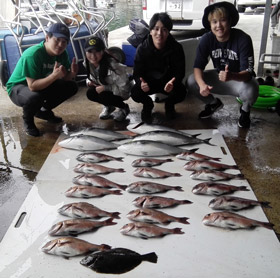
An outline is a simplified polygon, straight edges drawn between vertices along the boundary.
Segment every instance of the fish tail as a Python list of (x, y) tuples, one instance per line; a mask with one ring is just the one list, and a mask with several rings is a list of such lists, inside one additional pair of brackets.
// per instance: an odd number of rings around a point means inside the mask
[(182, 228), (174, 228), (173, 230), (172, 228), (172, 233), (177, 234), (184, 234), (184, 232), (180, 229)]
[(243, 174), (240, 174), (236, 175), (235, 179), (245, 179), (244, 175)]
[(144, 261), (148, 261), (153, 263), (157, 263), (157, 260), (158, 258), (155, 252), (150, 252), (152, 253), (146, 253), (148, 254), (141, 255), (142, 260)]
[(118, 223), (114, 222), (113, 223), (114, 218), (110, 218), (104, 221), (105, 225), (114, 225)]
[(274, 224), (267, 222), (258, 222), (260, 226), (265, 227), (263, 228), (271, 229), (272, 231)]
[(217, 146), (209, 142), (212, 138), (208, 138), (203, 140), (204, 143), (212, 146)]
[(174, 176), (177, 176), (175, 177), (183, 176), (179, 173), (174, 173), (173, 177)]
[(241, 191), (250, 191), (249, 188), (248, 190), (246, 186), (240, 186), (239, 189)]
[(188, 200), (182, 200), (181, 203), (184, 204), (191, 204), (194, 203)]
[(178, 219), (179, 222), (185, 224), (191, 224), (186, 220), (190, 219), (186, 217), (182, 217)]
[(271, 207), (269, 202), (260, 202), (261, 206), (267, 208), (273, 208)]
[(128, 185), (118, 185), (119, 188), (123, 190), (126, 190), (127, 186)]
[(115, 159), (118, 161), (123, 161), (124, 157), (116, 157)]
[(118, 195), (122, 195), (122, 192), (119, 190), (115, 190), (111, 192), (113, 193), (111, 194)]
[(101, 251), (110, 250), (112, 247), (106, 244), (101, 244), (100, 247)]
[(120, 168), (115, 170), (118, 172), (124, 172), (126, 171), (122, 168)]
[(180, 186), (176, 186), (173, 188), (177, 191), (183, 191), (182, 187)]
[(172, 162), (174, 160), (170, 159), (166, 159), (166, 162)]
[(220, 158), (210, 158), (215, 161), (220, 161), (222, 159)]
[(118, 212), (113, 212), (111, 215), (112, 218), (120, 219), (120, 215), (119, 217), (120, 213)]

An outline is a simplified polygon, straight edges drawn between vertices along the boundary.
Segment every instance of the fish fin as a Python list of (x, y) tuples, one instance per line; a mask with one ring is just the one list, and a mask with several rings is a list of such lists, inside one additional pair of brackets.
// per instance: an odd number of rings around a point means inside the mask
[(125, 185), (118, 185), (118, 189), (119, 188), (123, 190), (127, 190), (125, 189), (129, 186)]
[(100, 248), (102, 251), (106, 250), (110, 250), (112, 247), (106, 244), (102, 244), (101, 243)]
[(234, 179), (245, 179), (244, 175), (243, 174), (239, 174), (235, 176), (237, 177)]
[(269, 202), (260, 202), (261, 206), (267, 208), (273, 208), (271, 207)]
[(202, 134), (200, 133), (196, 134), (191, 135), (191, 137), (196, 138)]
[(180, 228), (174, 228), (173, 230), (172, 228), (172, 233), (177, 234), (184, 234), (184, 232), (180, 230), (182, 229)]
[(181, 203), (184, 204), (192, 204), (194, 202), (187, 200), (182, 200)]
[(141, 256), (142, 261), (148, 261), (153, 263), (157, 263), (157, 260), (158, 258), (155, 252), (151, 252), (153, 253), (150, 253), (142, 255)]
[(140, 238), (147, 240), (148, 239), (147, 235), (143, 233), (139, 233)]
[(143, 121), (141, 122), (131, 129), (136, 129), (145, 123)]

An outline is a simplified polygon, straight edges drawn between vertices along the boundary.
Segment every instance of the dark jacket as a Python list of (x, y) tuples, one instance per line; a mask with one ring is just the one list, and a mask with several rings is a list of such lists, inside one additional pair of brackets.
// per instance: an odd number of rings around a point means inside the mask
[(185, 76), (185, 58), (183, 49), (182, 45), (175, 40), (172, 35), (169, 35), (167, 39), (166, 46), (160, 50), (156, 49), (153, 43), (151, 35), (150, 35), (138, 46), (134, 62), (134, 69), (133, 76), (135, 80), (136, 84), (141, 85), (140, 76), (149, 84), (150, 89), (159, 89), (164, 87), (168, 81), (175, 77), (174, 87), (177, 84), (182, 83), (182, 80)]

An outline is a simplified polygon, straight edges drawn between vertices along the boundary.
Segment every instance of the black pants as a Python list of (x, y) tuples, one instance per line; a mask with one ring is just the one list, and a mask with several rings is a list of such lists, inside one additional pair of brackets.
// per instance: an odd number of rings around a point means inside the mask
[(29, 90), (28, 86), (20, 84), (13, 87), (10, 96), (11, 101), (18, 106), (23, 107), (23, 117), (26, 119), (33, 119), (34, 115), (43, 107), (48, 110), (50, 110), (56, 107), (60, 104), (74, 95), (78, 91), (78, 87), (75, 81), (56, 80), (53, 84), (43, 90), (34, 92)]
[(94, 102), (95, 102), (99, 103), (105, 106), (112, 106), (117, 107), (122, 109), (125, 108), (125, 104), (123, 98), (119, 96), (113, 94), (113, 92), (109, 91), (104, 91), (100, 93), (97, 93), (95, 87), (92, 87), (88, 89), (87, 94), (88, 99)]
[(131, 96), (134, 101), (138, 103), (142, 103), (146, 110), (147, 109), (152, 109), (154, 106), (152, 98), (149, 96), (151, 95), (159, 93), (166, 95), (167, 97), (164, 101), (166, 107), (171, 106), (175, 107), (173, 106), (177, 103), (182, 102), (185, 98), (187, 92), (185, 86), (182, 84), (178, 84), (178, 85), (174, 87), (173, 91), (169, 93), (167, 93), (162, 89), (153, 90), (153, 89), (146, 93), (141, 89), (140, 85), (136, 84), (132, 88), (131, 92)]

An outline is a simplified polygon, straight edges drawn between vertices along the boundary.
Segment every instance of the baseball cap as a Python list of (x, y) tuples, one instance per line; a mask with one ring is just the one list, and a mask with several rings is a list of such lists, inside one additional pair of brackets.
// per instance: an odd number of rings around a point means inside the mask
[(65, 38), (68, 42), (70, 39), (70, 33), (69, 29), (65, 24), (61, 23), (55, 23), (49, 27), (48, 32), (52, 33), (53, 35), (54, 36), (58, 38)]
[(239, 14), (236, 8), (232, 3), (224, 1), (220, 2), (218, 2), (210, 5), (205, 8), (204, 10), (204, 14), (202, 19), (202, 23), (205, 28), (209, 30), (211, 29), (210, 24), (208, 20), (208, 16), (210, 12), (219, 7), (223, 7), (227, 10), (229, 18), (231, 19), (231, 27), (235, 26), (238, 23), (239, 19)]
[(105, 49), (105, 45), (103, 41), (103, 40), (98, 37), (91, 37), (93, 38), (89, 38), (85, 43), (85, 50), (86, 52), (92, 50), (96, 50), (98, 52)]

